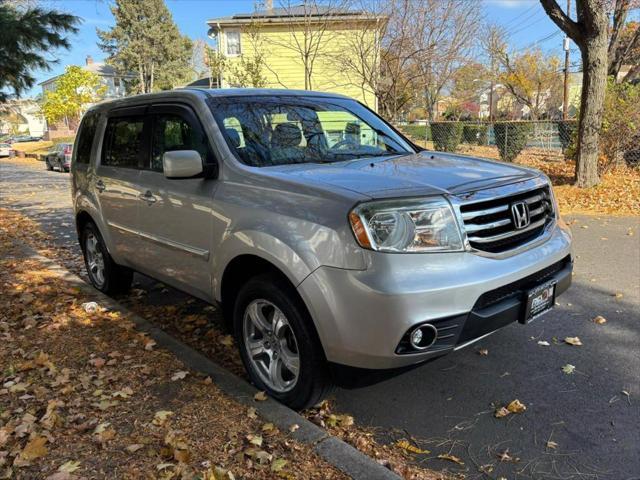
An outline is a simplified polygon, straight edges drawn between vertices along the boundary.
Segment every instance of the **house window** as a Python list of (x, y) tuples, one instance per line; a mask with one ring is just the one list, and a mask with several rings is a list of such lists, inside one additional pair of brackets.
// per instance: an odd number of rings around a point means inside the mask
[(241, 54), (241, 49), (240, 30), (230, 30), (226, 32), (226, 52), (228, 56), (236, 56)]
[(116, 88), (120, 87), (120, 79), (118, 77), (114, 77), (113, 81), (114, 85), (115, 89)]

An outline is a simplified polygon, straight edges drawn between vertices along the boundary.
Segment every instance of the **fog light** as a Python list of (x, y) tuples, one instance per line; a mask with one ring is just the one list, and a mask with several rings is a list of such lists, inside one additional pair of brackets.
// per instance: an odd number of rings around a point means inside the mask
[(430, 347), (436, 341), (437, 337), (437, 329), (433, 325), (429, 324), (424, 325), (420, 326), (413, 330), (410, 335), (409, 340), (412, 347), (419, 350), (423, 350)]

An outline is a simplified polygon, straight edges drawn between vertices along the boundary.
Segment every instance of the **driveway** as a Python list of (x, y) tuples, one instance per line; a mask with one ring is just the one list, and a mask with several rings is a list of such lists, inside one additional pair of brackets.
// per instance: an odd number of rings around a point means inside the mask
[[(471, 347), (433, 361), (399, 376), (371, 386), (354, 389), (339, 389), (335, 392), (336, 410), (353, 414), (359, 424), (375, 427), (382, 440), (390, 441), (402, 438), (414, 438), (420, 447), (432, 453), (417, 456), (428, 467), (466, 473), (466, 478), (547, 479), (600, 479), (623, 480), (640, 479), (640, 218), (568, 216), (574, 232), (576, 261), (573, 287), (558, 299), (557, 309), (527, 326), (511, 325)], [(53, 234), (60, 248), (77, 248), (72, 216), (68, 174), (46, 171), (41, 163), (27, 164), (0, 159), (0, 206), (17, 209), (39, 221), (45, 230)], [(528, 409), (523, 413), (495, 419), (494, 409), (518, 398)], [(158, 300), (164, 303), (185, 295), (172, 291)], [(444, 452), (459, 458), (463, 465), (436, 457)], [(579, 337), (583, 346), (564, 344), (565, 337)], [(601, 324), (591, 321), (597, 316), (605, 317), (607, 323)], [(564, 373), (562, 367), (574, 365), (573, 373)]]

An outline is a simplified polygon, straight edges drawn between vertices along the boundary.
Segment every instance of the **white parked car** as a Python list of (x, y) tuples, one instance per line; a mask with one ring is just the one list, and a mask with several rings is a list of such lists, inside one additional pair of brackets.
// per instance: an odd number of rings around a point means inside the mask
[(7, 157), (11, 155), (11, 145), (6, 143), (0, 143), (0, 157)]

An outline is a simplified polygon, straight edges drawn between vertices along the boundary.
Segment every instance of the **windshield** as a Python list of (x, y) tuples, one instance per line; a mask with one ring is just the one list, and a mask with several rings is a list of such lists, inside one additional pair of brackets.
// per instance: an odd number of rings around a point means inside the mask
[(327, 163), (362, 158), (414, 153), (414, 149), (375, 114), (357, 102), (351, 99), (292, 96), (254, 96), (211, 99), (210, 104), (213, 114), (231, 149), (239, 160), (247, 165), (259, 167), (300, 163)]

